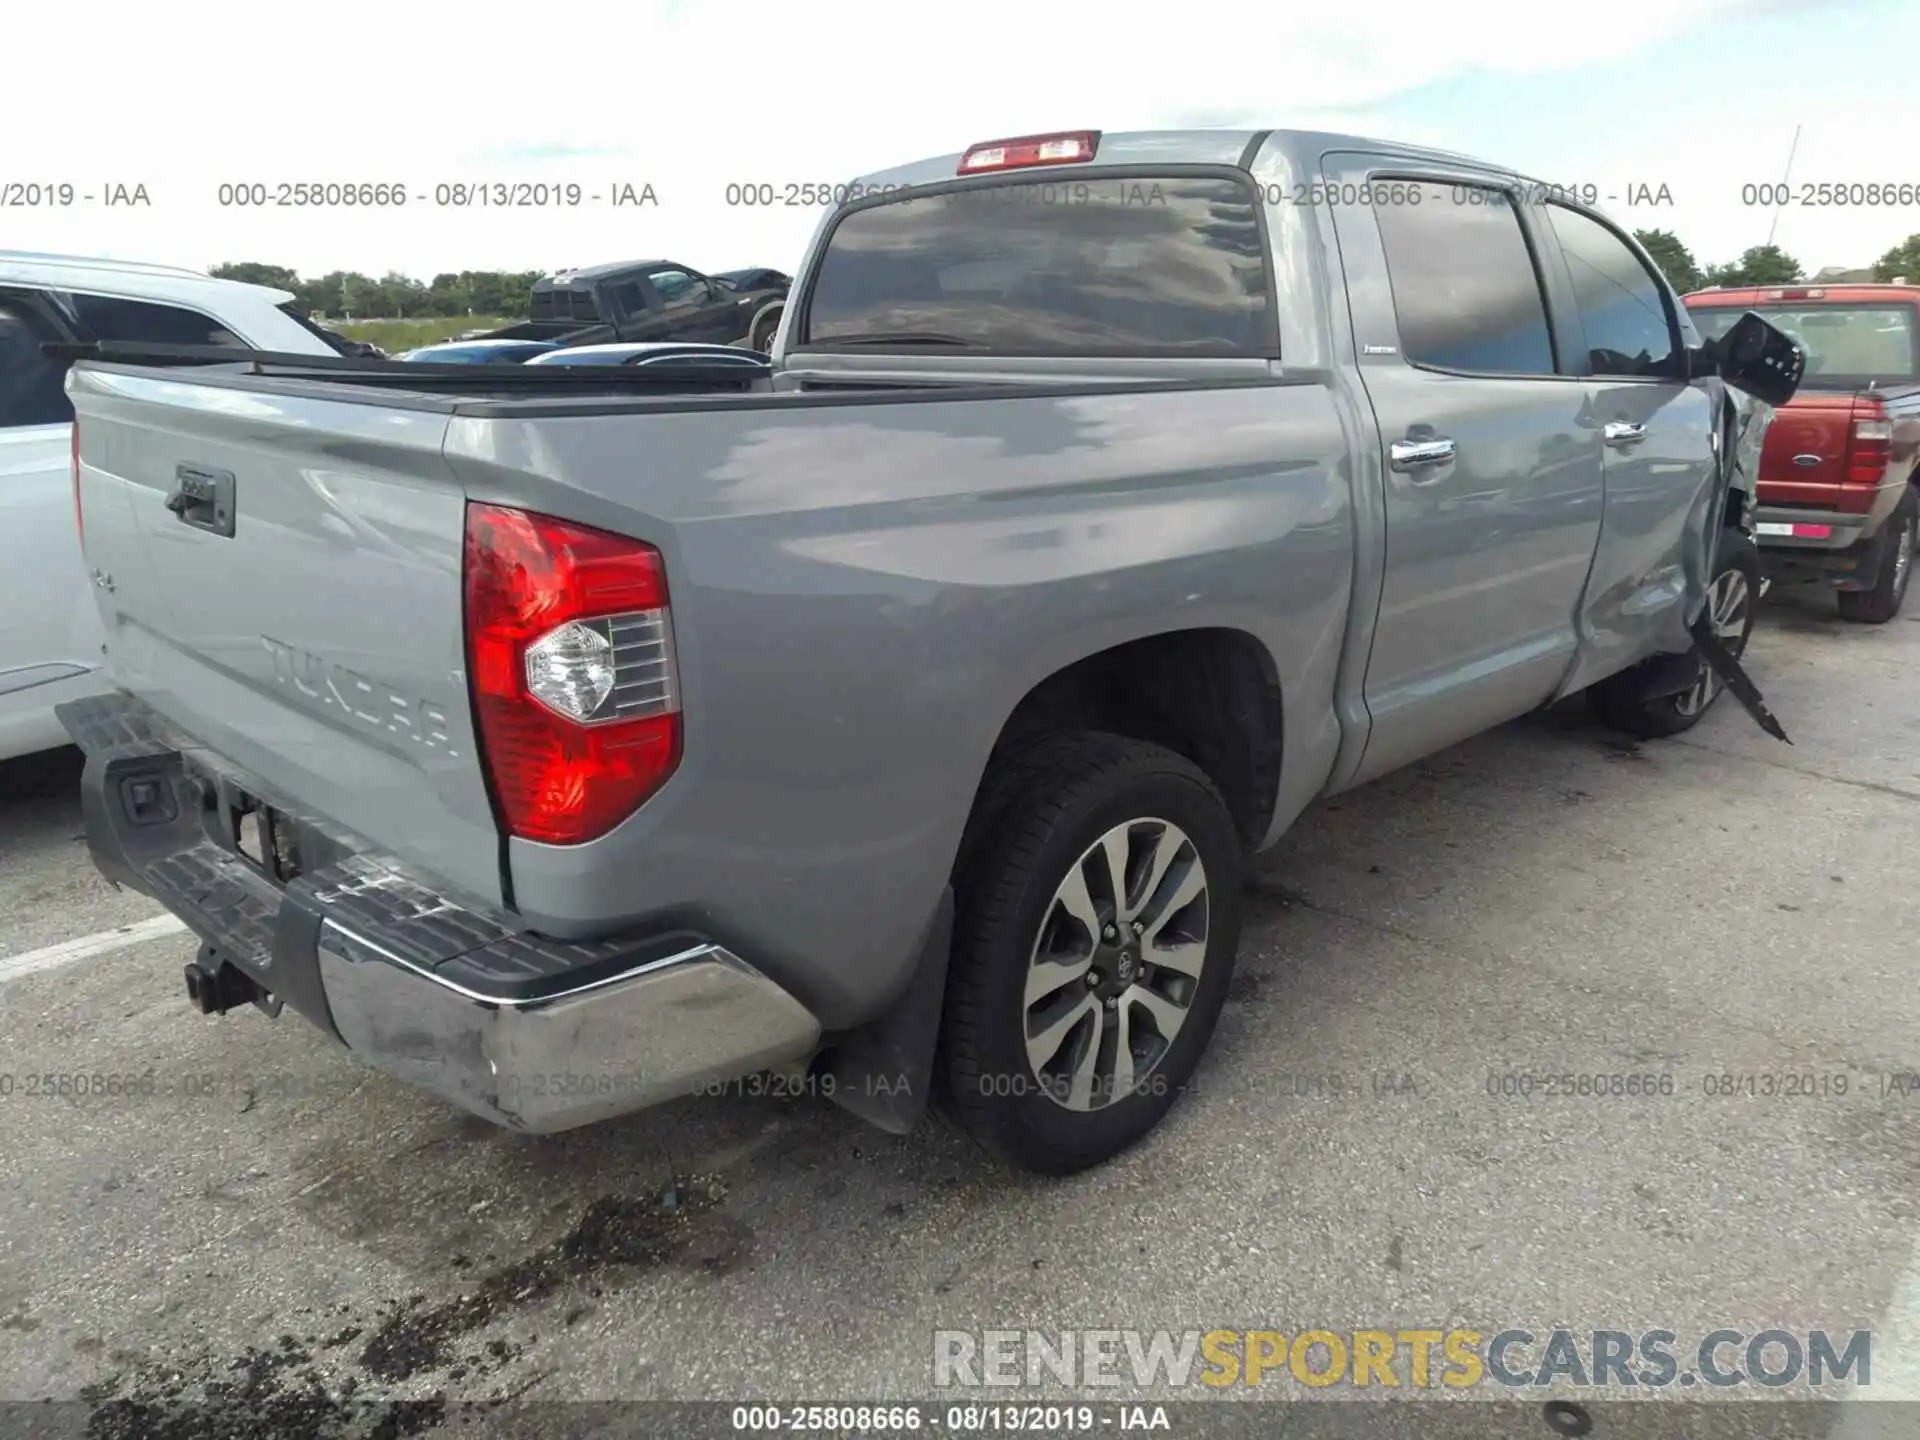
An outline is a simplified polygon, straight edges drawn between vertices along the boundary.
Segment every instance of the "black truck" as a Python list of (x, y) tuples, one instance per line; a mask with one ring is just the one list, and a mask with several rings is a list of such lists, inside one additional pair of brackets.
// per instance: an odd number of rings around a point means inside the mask
[(770, 351), (790, 282), (781, 272), (753, 269), (715, 278), (671, 260), (622, 261), (556, 272), (534, 284), (527, 322), (492, 332), (483, 338), (552, 340), (574, 345), (640, 341), (682, 341), (745, 345), (761, 351)]

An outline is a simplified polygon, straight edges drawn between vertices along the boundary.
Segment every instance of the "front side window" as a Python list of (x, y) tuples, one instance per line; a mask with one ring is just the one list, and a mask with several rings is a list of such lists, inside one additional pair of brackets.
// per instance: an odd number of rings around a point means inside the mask
[(45, 354), (41, 345), (61, 339), (43, 319), (25, 306), (0, 299), (0, 429), (70, 423), (74, 414), (63, 389), (66, 366)]
[(953, 346), (1013, 355), (1276, 356), (1279, 348), (1270, 303), (1271, 288), (1255, 194), (1248, 184), (1223, 177), (1059, 178), (1056, 174), (891, 201), (847, 213), (833, 229), (806, 302), (804, 345), (855, 343), (871, 348)]
[(1571, 273), (1575, 303), (1585, 335), (1592, 372), (1604, 376), (1682, 378), (1681, 357), (1663, 286), (1633, 251), (1611, 230), (1591, 217), (1554, 203), (1545, 207)]
[(1484, 186), (1427, 182), (1405, 185), (1395, 181), (1373, 207), (1384, 247), (1403, 356), (1412, 364), (1451, 371), (1505, 375), (1553, 375), (1556, 369), (1542, 286), (1517, 213), (1506, 192)]

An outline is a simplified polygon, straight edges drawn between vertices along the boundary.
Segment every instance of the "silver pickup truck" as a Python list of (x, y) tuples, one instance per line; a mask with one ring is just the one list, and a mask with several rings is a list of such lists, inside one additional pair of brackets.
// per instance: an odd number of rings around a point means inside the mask
[(1705, 348), (1648, 257), (1607, 218), (1508, 171), (1461, 157), (1337, 135), (1272, 131), (1053, 135), (996, 142), (860, 180), (820, 224), (766, 369), (451, 367), (295, 357), (91, 356), (73, 367), (76, 495), (118, 691), (61, 711), (82, 748), (88, 839), (101, 871), (174, 909), (205, 942), (186, 979), (201, 1010), (289, 1007), (372, 1063), (516, 1130), (561, 1130), (771, 1069), (899, 1132), (940, 1092), (982, 1143), (1017, 1164), (1058, 1173), (1098, 1163), (1152, 1128), (1194, 1074), (1229, 989), (1245, 856), (1273, 844), (1309, 803), (1583, 689), (1614, 724), (1662, 735), (1697, 721), (1750, 629), (1758, 581), (1732, 485), (1746, 393), (1776, 404), (1792, 392), (1796, 351), (1758, 318)]

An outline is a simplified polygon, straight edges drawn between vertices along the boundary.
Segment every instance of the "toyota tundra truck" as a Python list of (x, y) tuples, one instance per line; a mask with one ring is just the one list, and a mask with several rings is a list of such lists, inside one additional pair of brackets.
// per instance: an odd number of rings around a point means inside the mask
[(1770, 425), (1761, 461), (1754, 529), (1771, 577), (1785, 584), (1818, 585), (1835, 591), (1840, 617), (1858, 623), (1884, 624), (1898, 614), (1907, 591), (1920, 527), (1920, 471), (1920, 287), (1892, 284), (1706, 290), (1684, 297), (1694, 324), (1709, 339), (1755, 310), (1794, 338), (1806, 352), (1806, 370), (1799, 390)]
[(898, 1133), (939, 1089), (983, 1144), (1017, 1165), (1062, 1173), (1098, 1163), (1150, 1130), (1189, 1085), (1229, 991), (1245, 857), (1274, 844), (1309, 804), (1578, 691), (1636, 734), (1670, 734), (1699, 721), (1751, 629), (1758, 571), (1728, 488), (1770, 405), (1792, 393), (1799, 352), (1757, 317), (1706, 347), (1644, 251), (1608, 217), (1497, 165), (1400, 145), (1311, 132), (1082, 132), (997, 141), (860, 179), (816, 231), (766, 369), (444, 366), (94, 350), (71, 369), (76, 500), (117, 691), (61, 711), (83, 750), (86, 834), (99, 869), (173, 909), (203, 941), (186, 983), (201, 1010), (289, 1008), (364, 1059), (499, 1124), (535, 1133), (583, 1125), (744, 1074), (805, 1068), (838, 1103)]

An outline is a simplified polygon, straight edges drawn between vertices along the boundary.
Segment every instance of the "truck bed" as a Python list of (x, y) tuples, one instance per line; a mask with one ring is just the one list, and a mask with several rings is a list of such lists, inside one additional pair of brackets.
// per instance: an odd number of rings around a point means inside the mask
[[(926, 389), (674, 393), (641, 373), (603, 373), (357, 363), (288, 366), (258, 358), (241, 365), (183, 369), (86, 360), (73, 369), (88, 565), (112, 574), (102, 605), (117, 682), (193, 746), (446, 892), (562, 941), (689, 921), (757, 958), (829, 1027), (899, 981), (942, 894), (978, 778), (1003, 720), (1036, 682), (1078, 658), (1178, 624), (1254, 634), (1297, 681), (1284, 698), (1304, 758), (1279, 802), (1296, 810), (1325, 780), (1339, 736), (1328, 725), (1354, 566), (1351, 417), (1325, 383), (1253, 374), (1089, 384), (997, 383)], [(645, 541), (663, 556), (678, 662), (685, 757), (657, 795), (600, 840), (562, 847), (502, 836), (477, 748), (462, 639), (463, 520), (470, 504), (515, 507)], [(183, 470), (232, 476), (232, 536), (186, 526), (166, 506)], [(858, 855), (867, 899), (856, 908), (834, 894), (850, 855)]]

